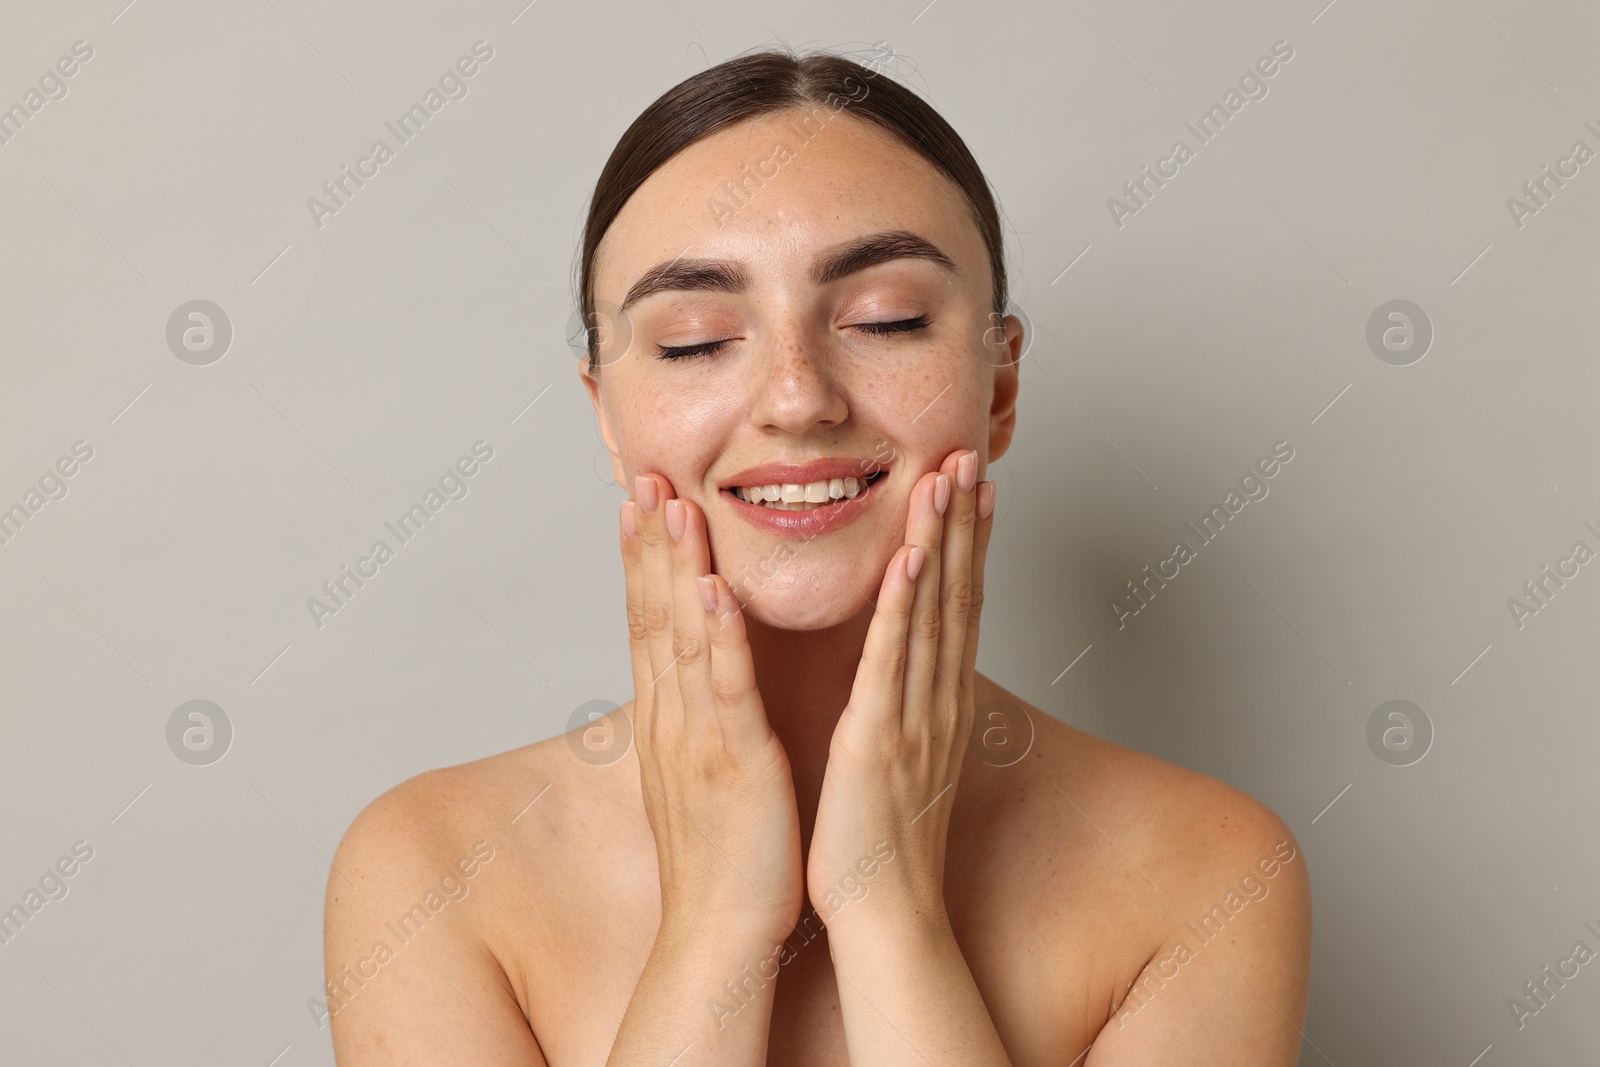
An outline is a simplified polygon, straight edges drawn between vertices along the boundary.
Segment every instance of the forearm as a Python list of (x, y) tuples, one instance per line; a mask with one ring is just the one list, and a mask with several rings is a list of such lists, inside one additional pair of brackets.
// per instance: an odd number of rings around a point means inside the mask
[(705, 927), (692, 930), (662, 927), (630, 1001), (607, 1061), (607, 1067), (644, 1067), (714, 1065), (718, 1067), (757, 1067), (765, 1063), (777, 968), (775, 951), (782, 942)]
[(876, 915), (829, 928), (829, 944), (838, 985), (850, 1062), (897, 1067), (1010, 1067), (1011, 1063), (948, 922), (941, 916), (931, 921), (900, 920)]

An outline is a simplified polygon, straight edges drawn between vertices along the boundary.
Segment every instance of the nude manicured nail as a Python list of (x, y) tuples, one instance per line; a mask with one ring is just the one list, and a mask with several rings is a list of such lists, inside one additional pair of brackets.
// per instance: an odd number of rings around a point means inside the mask
[(980, 520), (988, 519), (993, 511), (995, 503), (996, 484), (992, 481), (985, 481), (979, 485), (977, 495), (977, 515)]
[(708, 575), (698, 576), (696, 581), (703, 607), (708, 614), (715, 614), (717, 607), (717, 591), (713, 579)]
[(623, 536), (630, 541), (637, 537), (636, 519), (634, 514), (636, 506), (635, 502), (631, 500), (624, 500), (621, 505), (620, 523)]
[(666, 501), (665, 508), (666, 521), (671, 540), (675, 542), (680, 541), (685, 531), (686, 519), (686, 511), (683, 501), (677, 497)]
[(653, 514), (658, 502), (657, 495), (657, 487), (654, 480), (643, 475), (637, 475), (635, 481), (635, 498), (644, 514)]
[(913, 546), (907, 554), (906, 565), (907, 575), (911, 581), (915, 581), (923, 563), (925, 553), (921, 546)]
[(936, 513), (942, 516), (945, 512), (948, 504), (951, 488), (951, 478), (946, 474), (940, 473), (936, 480), (934, 495), (934, 506)]
[(972, 491), (976, 482), (977, 460), (977, 453), (970, 450), (958, 459), (957, 474), (957, 484), (964, 493)]

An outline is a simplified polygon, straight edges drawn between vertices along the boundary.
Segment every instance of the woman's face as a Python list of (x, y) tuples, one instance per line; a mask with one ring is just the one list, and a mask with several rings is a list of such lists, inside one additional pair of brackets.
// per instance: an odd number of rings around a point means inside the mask
[[(911, 490), (957, 448), (978, 450), (979, 477), (1009, 446), (1014, 424), (1022, 327), (1015, 316), (993, 317), (987, 251), (960, 190), (923, 159), (865, 121), (826, 108), (768, 116), (725, 129), (678, 154), (641, 184), (610, 227), (596, 256), (594, 292), (602, 324), (598, 375), (584, 375), (620, 485), (631, 488), (636, 473), (658, 472), (705, 513), (713, 570), (725, 576), (755, 619), (785, 629), (816, 629), (846, 622), (875, 600), (889, 559), (904, 540)], [(760, 513), (733, 493), (734, 485), (784, 483), (782, 466), (834, 461), (832, 467), (787, 472), (790, 483), (885, 472), (857, 499), (833, 506), (846, 521), (824, 529), (784, 529), (800, 512)], [(722, 341), (714, 350), (663, 358), (661, 350), (701, 346)], [(865, 254), (836, 258), (865, 242)], [(665, 282), (641, 294), (639, 282)]]

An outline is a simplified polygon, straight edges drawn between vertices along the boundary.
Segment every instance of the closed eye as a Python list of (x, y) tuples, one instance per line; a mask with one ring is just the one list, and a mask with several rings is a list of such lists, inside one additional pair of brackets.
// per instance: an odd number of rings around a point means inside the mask
[(857, 328), (869, 333), (879, 335), (911, 332), (923, 329), (930, 325), (926, 315), (920, 315), (913, 318), (891, 322), (871, 322), (858, 324)]
[(731, 338), (687, 346), (658, 346), (657, 359), (672, 360), (712, 354), (728, 344)]
[[(913, 332), (924, 329), (931, 324), (924, 314), (912, 318), (888, 322), (869, 322), (857, 324), (855, 328), (873, 335), (888, 335)], [(686, 346), (658, 346), (657, 358), (671, 360), (715, 354), (734, 339), (723, 339)]]

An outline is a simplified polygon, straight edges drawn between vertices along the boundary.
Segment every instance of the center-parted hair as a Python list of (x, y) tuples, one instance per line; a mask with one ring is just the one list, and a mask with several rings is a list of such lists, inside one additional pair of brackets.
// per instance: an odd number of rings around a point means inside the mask
[(644, 109), (622, 135), (601, 171), (591, 200), (584, 230), (578, 280), (578, 299), (591, 373), (599, 370), (595, 325), (594, 267), (597, 251), (607, 231), (632, 194), (663, 164), (700, 140), (726, 128), (757, 117), (793, 109), (827, 108), (877, 125), (927, 161), (962, 190), (987, 250), (991, 271), (993, 312), (1003, 316), (1008, 301), (1002, 231), (995, 200), (980, 167), (959, 135), (931, 105), (899, 82), (844, 56), (823, 52), (800, 54), (781, 49), (766, 49), (726, 60), (675, 85)]

